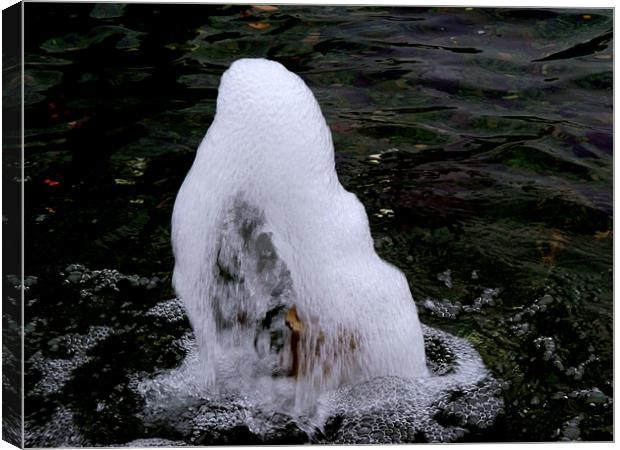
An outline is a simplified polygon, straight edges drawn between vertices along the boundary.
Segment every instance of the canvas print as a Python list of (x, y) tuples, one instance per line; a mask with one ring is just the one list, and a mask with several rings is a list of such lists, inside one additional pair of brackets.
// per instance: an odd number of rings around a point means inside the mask
[(78, 447), (602, 441), (613, 441), (613, 9), (597, 8), (514, 8), (311, 5), (27, 2), (2, 15), (5, 23), (23, 18), (23, 78), (20, 52), (4, 50), (3, 107), (6, 116), (3, 161), (5, 261), (3, 317), (3, 439), (21, 447)]

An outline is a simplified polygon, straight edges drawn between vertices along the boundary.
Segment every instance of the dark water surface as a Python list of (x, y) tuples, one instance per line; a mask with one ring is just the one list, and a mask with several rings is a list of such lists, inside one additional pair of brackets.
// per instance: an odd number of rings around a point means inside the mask
[[(346, 7), (341, 6), (256, 8), (242, 6), (75, 4), (29, 3), (25, 5), (26, 285), (26, 428), (35, 429), (55, 421), (56, 434), (81, 435), (73, 444), (116, 445), (165, 432), (146, 428), (135, 415), (141, 403), (129, 386), (130, 377), (179, 365), (185, 353), (173, 343), (190, 329), (186, 319), (172, 323), (143, 314), (155, 305), (174, 296), (171, 287), (170, 217), (174, 198), (213, 115), (219, 77), (234, 59), (247, 56), (275, 59), (302, 77), (315, 94), (333, 134), (339, 180), (365, 204), (379, 254), (405, 271), (423, 322), (466, 338), (479, 351), (495, 377), (504, 382), (504, 410), (493, 428), (468, 440), (531, 441), (612, 439), (612, 301), (613, 43), (611, 10)], [(39, 435), (29, 445), (53, 445)], [(82, 342), (89, 331), (94, 342)]]

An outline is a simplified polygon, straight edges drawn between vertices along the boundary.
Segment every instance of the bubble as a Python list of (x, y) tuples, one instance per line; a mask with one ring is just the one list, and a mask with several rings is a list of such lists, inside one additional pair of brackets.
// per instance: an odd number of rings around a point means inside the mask
[(146, 316), (155, 317), (160, 318), (170, 323), (176, 323), (185, 320), (185, 310), (182, 302), (179, 298), (175, 298), (159, 303), (145, 313)]
[(105, 339), (112, 334), (112, 328), (105, 326), (92, 326), (86, 335), (72, 334), (63, 337), (50, 345), (51, 350), (62, 348), (70, 357), (68, 358), (50, 359), (44, 357), (41, 351), (37, 351), (29, 360), (30, 365), (41, 373), (41, 379), (32, 389), (31, 393), (36, 395), (47, 396), (58, 392), (63, 389), (65, 385), (70, 378), (73, 371), (87, 363), (91, 359), (86, 353), (99, 342)]

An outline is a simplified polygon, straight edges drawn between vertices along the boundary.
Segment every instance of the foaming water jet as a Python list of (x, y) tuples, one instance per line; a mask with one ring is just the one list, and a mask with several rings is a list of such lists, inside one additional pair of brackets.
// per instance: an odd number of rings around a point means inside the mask
[(356, 196), (343, 188), (336, 175), (331, 134), (312, 92), (299, 77), (275, 62), (261, 59), (239, 59), (221, 77), (216, 114), (176, 199), (172, 222), (172, 238), (175, 257), (174, 286), (184, 304), (198, 343), (197, 375), (207, 392), (233, 386), (256, 387), (279, 394), (288, 388), (295, 409), (302, 410), (312, 405), (319, 394), (346, 385), (386, 376), (413, 378), (428, 376), (421, 327), (407, 281), (401, 271), (381, 259), (375, 252), (365, 209)]

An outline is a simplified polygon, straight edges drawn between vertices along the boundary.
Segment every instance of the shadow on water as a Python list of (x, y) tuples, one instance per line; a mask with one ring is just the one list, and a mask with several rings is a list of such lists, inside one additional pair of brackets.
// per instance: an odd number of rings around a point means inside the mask
[[(178, 365), (186, 352), (174, 344), (190, 329), (186, 319), (173, 323), (144, 315), (154, 305), (173, 296), (169, 278), (173, 263), (169, 242), (169, 221), (176, 192), (193, 160), (194, 152), (214, 114), (219, 76), (234, 59), (247, 56), (273, 58), (301, 76), (315, 93), (334, 136), (338, 174), (344, 186), (358, 195), (367, 210), (379, 254), (405, 271), (423, 322), (466, 338), (475, 346), (496, 378), (504, 380), (504, 413), (493, 429), (466, 439), (484, 441), (612, 440), (612, 143), (612, 10), (347, 7), (153, 5), (28, 3), (26, 8), (25, 127), (26, 162), (25, 211), (27, 296), (26, 357), (27, 418), (30, 427), (43, 426), (60, 411), (69, 411), (77, 430), (73, 444), (113, 445), (152, 435), (176, 439), (145, 427), (136, 417), (140, 401), (129, 387), (132, 377)], [(470, 308), (488, 288), (500, 293), (483, 308)], [(46, 372), (40, 360), (56, 360), (60, 373)], [(74, 336), (102, 336), (96, 342), (77, 345)], [(60, 381), (49, 386), (51, 375)]]

